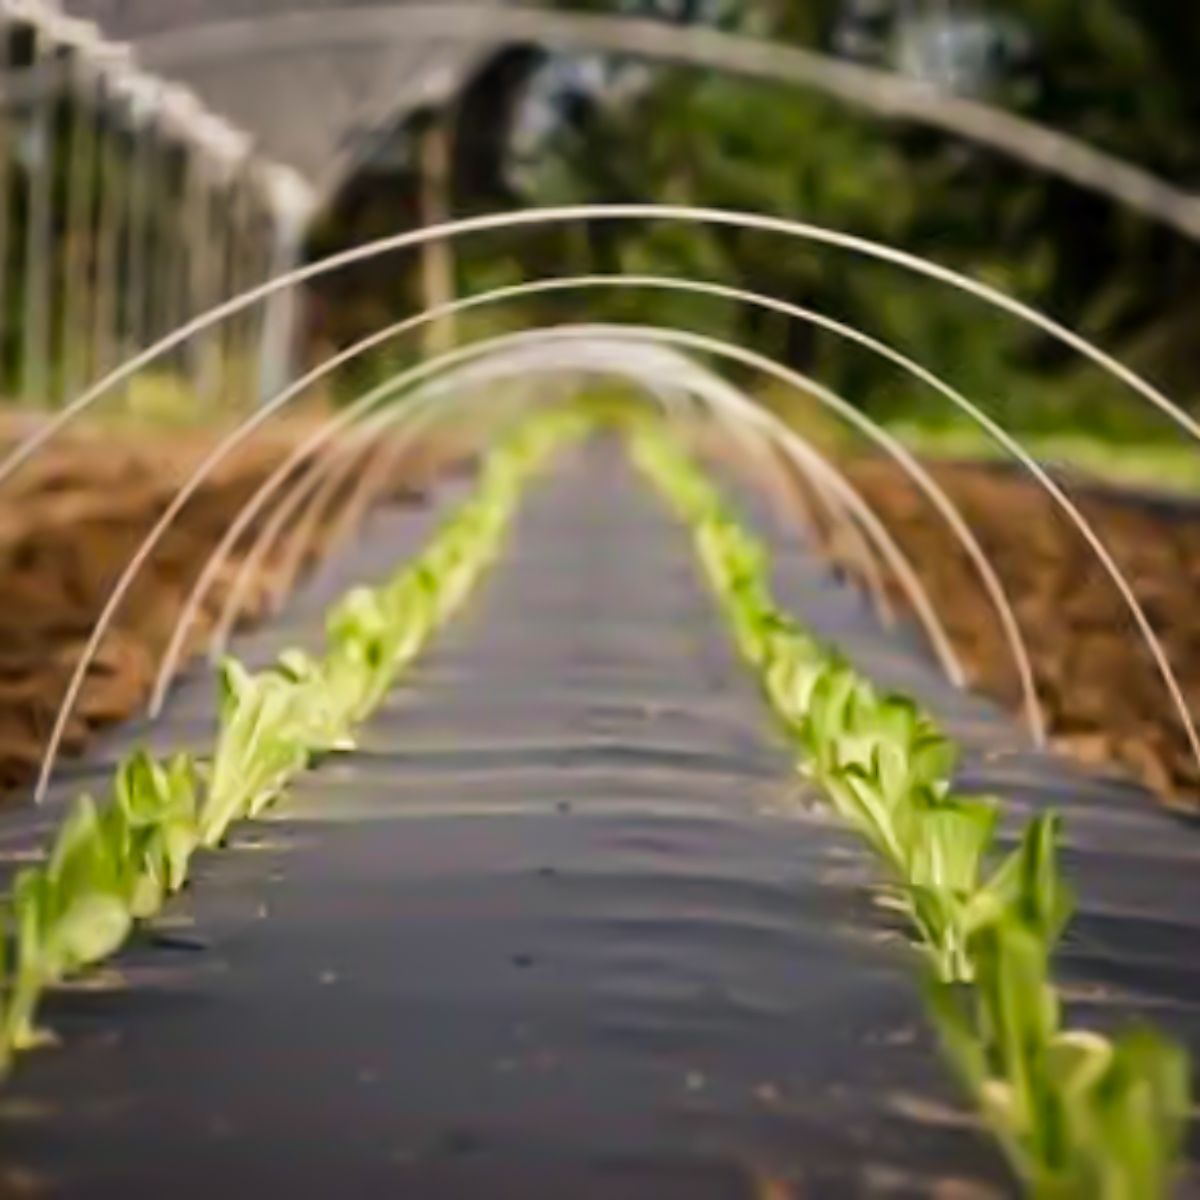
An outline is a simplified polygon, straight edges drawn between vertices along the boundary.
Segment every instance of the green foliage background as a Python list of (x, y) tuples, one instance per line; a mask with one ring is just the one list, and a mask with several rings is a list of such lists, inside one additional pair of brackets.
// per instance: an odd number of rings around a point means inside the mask
[[(745, 81), (722, 74), (659, 68), (632, 100), (599, 107), (561, 130), (549, 150), (522, 172), (520, 202), (647, 201), (707, 205), (794, 217), (899, 246), (993, 284), (1074, 326), (1155, 380), (1178, 401), (1194, 409), (1200, 399), (1200, 363), (1193, 326), (1200, 295), (1200, 253), (1185, 240), (1092, 194), (927, 129), (880, 121), (801, 89)], [(946, 377), (1023, 433), (1124, 443), (1180, 445), (1173, 430), (1073, 356), (971, 300), (838, 253), (728, 229), (598, 224), (585, 233), (520, 239), (506, 271), (489, 241), (486, 255), (468, 257), (461, 269), (470, 288), (532, 273), (639, 271), (720, 280), (818, 308), (886, 340)], [(1200, 178), (1200, 84), (1191, 66), (1200, 50), (1199, 19), (1162, 0), (1019, 0), (980, 10), (1024, 21), (1038, 50), (1034, 66), (988, 99), (1137, 162), (1186, 187)], [(959, 424), (948, 411), (860, 352), (776, 316), (661, 293), (579, 305), (579, 313), (703, 328), (808, 370), (868, 409), (906, 428), (955, 433)], [(830, 1), (759, 0), (725, 7), (725, 25), (827, 50), (838, 6)], [(539, 316), (561, 321), (573, 308), (557, 295)], [(612, 11), (612, 2), (583, 6)]]

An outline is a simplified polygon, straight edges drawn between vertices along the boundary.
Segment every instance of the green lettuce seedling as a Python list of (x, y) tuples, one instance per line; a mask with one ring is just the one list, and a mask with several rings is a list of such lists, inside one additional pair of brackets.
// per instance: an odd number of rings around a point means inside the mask
[(1029, 927), (1014, 910), (976, 933), (971, 947), (977, 966), (977, 983), (970, 996), (939, 981), (929, 984), (931, 1003), (943, 1041), (1016, 1170), (1036, 1200), (1138, 1200), (1169, 1195), (1190, 1107), (1188, 1064), (1184, 1051), (1149, 1030), (1134, 1030), (1112, 1041), (1094, 1033), (1062, 1029), (1061, 1005), (1048, 977), (1048, 948), (1041, 931)]
[(233, 821), (257, 815), (276, 794), (290, 776), (305, 765), (311, 752), (308, 742), (308, 715), (300, 701), (305, 693), (280, 672), (267, 671), (252, 675), (234, 659), (225, 659), (220, 666), (220, 728), (214, 752), (207, 796), (199, 818), (200, 843), (211, 848), (221, 841)]
[(191, 856), (198, 844), (198, 787), (196, 767), (189, 755), (176, 755), (164, 765), (155, 761), (144, 751), (138, 750), (118, 767), (113, 801), (102, 818), (115, 854), (128, 863), (128, 902), (132, 917), (145, 918), (157, 912), (165, 898), (184, 885)]
[(133, 919), (128, 905), (127, 866), (118, 859), (103, 829), (95, 804), (89, 796), (80, 796), (61, 826), (46, 865), (19, 871), (11, 896), (16, 942), (14, 973), (6, 1014), (5, 1043), (17, 1051), (37, 1044), (45, 1038), (32, 1024), (41, 992), (80, 969), (107, 957), (125, 940)]

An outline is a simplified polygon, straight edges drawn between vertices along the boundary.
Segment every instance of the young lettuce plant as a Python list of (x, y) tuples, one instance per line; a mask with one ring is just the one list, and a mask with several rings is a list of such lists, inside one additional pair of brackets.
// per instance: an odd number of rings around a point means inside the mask
[(13, 886), (11, 904), (15, 927), (15, 960), (5, 1017), (4, 1043), (12, 1050), (24, 1050), (45, 1041), (48, 1035), (35, 1028), (34, 1021), (41, 992), (75, 972), (110, 955), (126, 939), (133, 920), (129, 905), (129, 863), (121, 861), (90, 797), (80, 796), (59, 830), (47, 864), (19, 871)]
[(143, 750), (137, 750), (118, 767), (112, 804), (101, 817), (115, 855), (130, 863), (128, 903), (132, 917), (140, 919), (154, 915), (168, 896), (179, 890), (186, 881), (190, 860), (199, 840), (197, 816), (199, 798), (196, 765), (187, 754), (177, 754), (164, 764), (154, 760)]
[(415, 601), (406, 604), (378, 589), (358, 588), (349, 593), (331, 612), (327, 624), (328, 652), (324, 661), (328, 675), (336, 681), (341, 703), (345, 705), (348, 719), (356, 724), (372, 712), (391, 686), (399, 668), (417, 653), (433, 626), (432, 607), (428, 604), (415, 603), (416, 588), (409, 587)]
[(1061, 1003), (1049, 979), (1049, 947), (1040, 928), (1029, 926), (1015, 908), (977, 930), (971, 942), (978, 978), (970, 996), (938, 979), (929, 981), (930, 1004), (945, 1047), (1034, 1200), (1138, 1200), (1169, 1195), (1190, 1109), (1188, 1064), (1183, 1050), (1149, 1030), (1133, 1030), (1112, 1041), (1090, 1032), (1062, 1029)]
[(273, 800), (286, 781), (307, 763), (310, 753), (311, 714), (304, 703), (305, 693), (285, 673), (273, 670), (252, 674), (233, 658), (227, 658), (220, 665), (219, 731), (210, 770), (208, 792), (199, 817), (200, 844), (210, 848), (220, 843), (232, 822), (257, 815)]
[(297, 688), (297, 704), (305, 709), (308, 746), (312, 756), (353, 750), (355, 746), (353, 732), (356, 716), (357, 685), (354, 681), (358, 672), (338, 671), (338, 667), (344, 660), (333, 655), (318, 660), (299, 648), (292, 648), (281, 654), (276, 669)]

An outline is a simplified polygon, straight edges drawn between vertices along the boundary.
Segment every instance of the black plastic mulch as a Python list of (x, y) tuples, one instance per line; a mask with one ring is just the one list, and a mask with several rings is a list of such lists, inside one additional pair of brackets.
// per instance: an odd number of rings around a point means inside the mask
[[(873, 901), (874, 866), (857, 841), (797, 786), (783, 746), (699, 579), (688, 540), (612, 445), (576, 451), (531, 490), (510, 547), (491, 577), (365, 733), (359, 752), (322, 763), (263, 824), (241, 830), (233, 850), (203, 859), (190, 891), (125, 955), (111, 990), (76, 990), (54, 998), (45, 1015), (66, 1045), (24, 1059), (0, 1097), (0, 1152), (9, 1185), (70, 1197), (563, 1197), (779, 1197), (778, 1181), (797, 1183), (805, 1196), (928, 1195), (954, 1179), (989, 1194), (1013, 1192), (997, 1152), (971, 1124), (922, 1018), (912, 954), (894, 920)], [(1061, 963), (1078, 1016), (1101, 1026), (1145, 1014), (1200, 1049), (1200, 837), (1157, 812), (1146, 798), (1024, 751), (1009, 719), (940, 685), (912, 633), (879, 635), (856, 594), (828, 580), (802, 547), (780, 535), (779, 592), (819, 631), (838, 638), (871, 674), (922, 695), (971, 749), (964, 781), (1008, 796), (1015, 819), (1048, 802), (1068, 811), (1071, 869), (1084, 899)], [(380, 516), (364, 544), (324, 572), (273, 629), (241, 639), (242, 656), (263, 661), (289, 641), (317, 645), (322, 608), (349, 583), (383, 576), (429, 532), (429, 513)], [(211, 722), (211, 681), (198, 671), (179, 687), (154, 743), (203, 745)], [(132, 727), (62, 779), (63, 794), (96, 782), (142, 730)], [(0, 845), (21, 850), (55, 813), (9, 815), (0, 826)], [(781, 531), (761, 503), (755, 518)]]

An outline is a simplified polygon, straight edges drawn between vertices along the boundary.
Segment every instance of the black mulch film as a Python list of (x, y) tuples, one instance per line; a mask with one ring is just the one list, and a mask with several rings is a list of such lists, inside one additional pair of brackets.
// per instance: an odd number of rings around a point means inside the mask
[[(120, 959), (109, 985), (57, 994), (44, 1013), (64, 1045), (25, 1057), (0, 1093), (0, 1176), (18, 1194), (87, 1198), (204, 1197), (614, 1198), (772, 1200), (786, 1180), (808, 1197), (1015, 1194), (997, 1150), (973, 1125), (922, 1015), (912, 954), (895, 919), (874, 901), (874, 861), (796, 779), (786, 750), (699, 577), (689, 540), (612, 443), (571, 451), (530, 489), (503, 559), (366, 730), (359, 752), (328, 760), (304, 777), (265, 823), (240, 827), (231, 850), (204, 858), (188, 891)], [(1200, 834), (1156, 810), (1148, 797), (1027, 751), (1013, 721), (941, 684), (912, 630), (880, 634), (857, 593), (830, 580), (761, 499), (745, 505), (777, 544), (779, 596), (819, 633), (836, 638), (871, 675), (920, 696), (968, 749), (963, 783), (1005, 796), (1013, 828), (1040, 805), (1058, 804), (1068, 816), (1068, 865), (1082, 900), (1059, 971), (1078, 1022), (1105, 1029), (1145, 1016), (1200, 1049)], [(381, 513), (360, 545), (317, 575), (276, 625), (240, 639), (239, 655), (260, 664), (288, 644), (319, 645), (323, 608), (351, 583), (382, 578), (430, 533), (434, 513)], [(64, 796), (103, 786), (118, 756), (145, 737), (158, 747), (204, 746), (212, 728), (212, 677), (198, 668), (178, 687), (160, 728), (128, 727), (60, 778), (60, 799), (40, 815), (8, 814), (0, 835), (9, 858), (46, 838)]]

